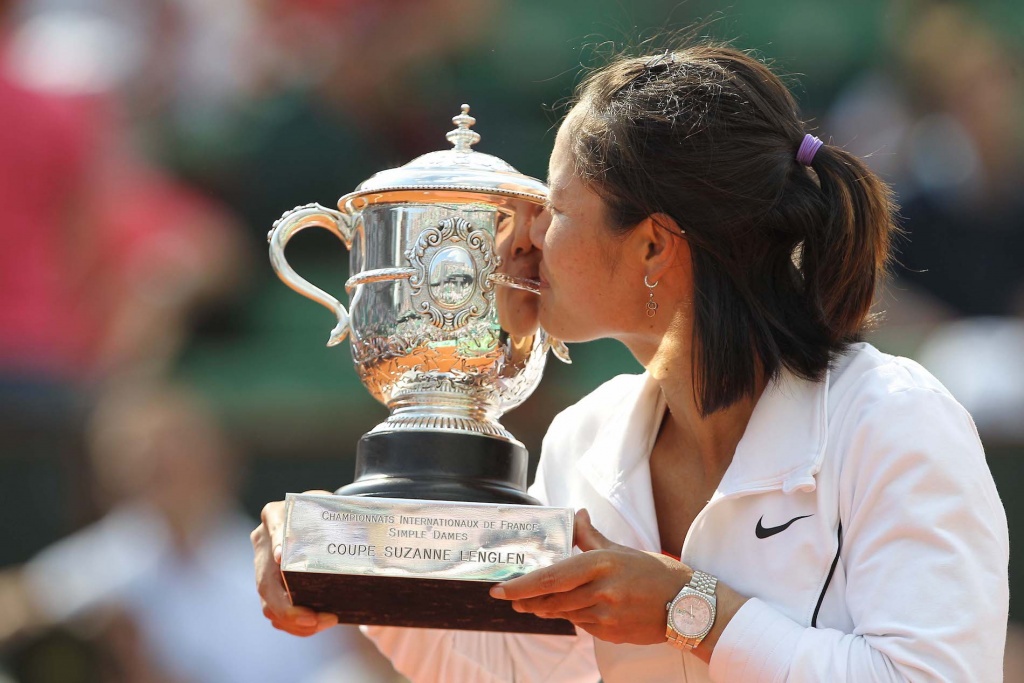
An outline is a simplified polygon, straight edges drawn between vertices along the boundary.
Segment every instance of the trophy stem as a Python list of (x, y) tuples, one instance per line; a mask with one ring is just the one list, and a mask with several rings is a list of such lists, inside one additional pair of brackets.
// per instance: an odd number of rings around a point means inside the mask
[(527, 505), (539, 505), (538, 501), (526, 493), (528, 453), (522, 444), (488, 436), (428, 431), (401, 431), (397, 432), (372, 432), (363, 436), (357, 445), (356, 478), (354, 482), (337, 490), (337, 494), (342, 495)]

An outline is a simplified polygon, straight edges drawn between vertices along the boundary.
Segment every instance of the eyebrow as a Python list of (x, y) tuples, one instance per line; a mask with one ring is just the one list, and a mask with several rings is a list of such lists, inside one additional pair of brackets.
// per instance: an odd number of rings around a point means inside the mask
[(548, 195), (546, 201), (546, 203), (550, 208), (553, 204), (554, 200), (555, 192), (553, 187), (549, 185)]

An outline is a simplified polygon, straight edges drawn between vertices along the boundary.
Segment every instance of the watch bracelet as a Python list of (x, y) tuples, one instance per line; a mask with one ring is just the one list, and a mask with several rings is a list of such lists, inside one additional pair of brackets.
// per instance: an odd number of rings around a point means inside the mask
[(686, 586), (709, 596), (714, 596), (717, 584), (717, 578), (699, 570), (694, 570), (690, 581)]

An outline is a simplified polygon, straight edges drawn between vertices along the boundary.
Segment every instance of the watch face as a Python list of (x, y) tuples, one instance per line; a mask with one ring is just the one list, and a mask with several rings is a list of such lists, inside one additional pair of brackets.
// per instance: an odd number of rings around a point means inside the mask
[(673, 628), (682, 635), (689, 637), (697, 637), (705, 633), (712, 621), (712, 615), (711, 606), (707, 600), (697, 595), (684, 595), (673, 606), (672, 616)]

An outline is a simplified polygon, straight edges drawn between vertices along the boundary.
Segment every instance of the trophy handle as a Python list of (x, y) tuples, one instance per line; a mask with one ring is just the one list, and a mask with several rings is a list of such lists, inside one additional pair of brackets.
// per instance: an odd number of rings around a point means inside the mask
[(542, 328), (540, 328), (541, 335), (540, 340), (544, 354), (550, 350), (555, 357), (564, 364), (572, 364), (572, 362), (569, 351), (564, 342), (551, 336)]
[(309, 227), (324, 228), (336, 235), (345, 244), (346, 248), (351, 249), (353, 233), (352, 220), (349, 215), (314, 203), (298, 207), (287, 212), (275, 222), (268, 235), (270, 260), (275, 271), (283, 282), (298, 293), (324, 306), (334, 313), (338, 322), (330, 334), (327, 346), (333, 346), (342, 342), (349, 332), (349, 315), (343, 304), (333, 296), (299, 276), (288, 263), (284, 254), (284, 249), (293, 235)]

